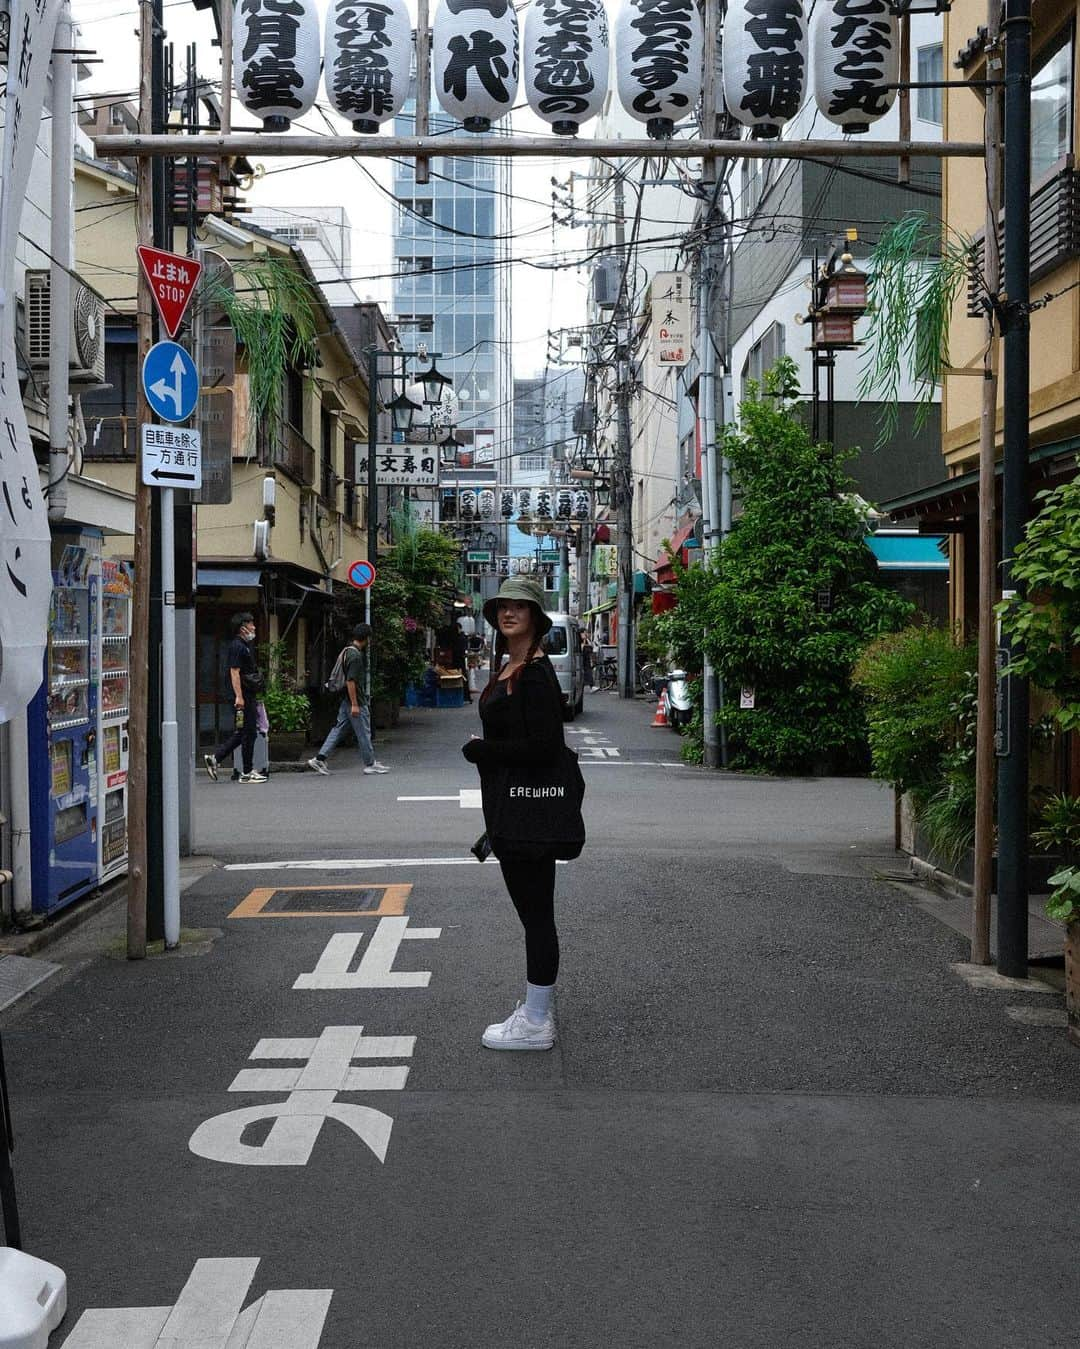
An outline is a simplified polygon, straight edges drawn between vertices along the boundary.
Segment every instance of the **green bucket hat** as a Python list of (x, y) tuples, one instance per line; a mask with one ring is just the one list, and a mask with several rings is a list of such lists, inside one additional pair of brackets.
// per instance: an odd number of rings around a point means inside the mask
[(497, 629), (497, 600), (504, 599), (522, 601), (530, 603), (536, 612), (537, 622), (537, 635), (542, 636), (550, 630), (553, 621), (544, 609), (545, 593), (543, 586), (536, 580), (527, 576), (519, 576), (504, 580), (496, 597), (490, 599), (483, 605), (483, 616), (490, 626)]

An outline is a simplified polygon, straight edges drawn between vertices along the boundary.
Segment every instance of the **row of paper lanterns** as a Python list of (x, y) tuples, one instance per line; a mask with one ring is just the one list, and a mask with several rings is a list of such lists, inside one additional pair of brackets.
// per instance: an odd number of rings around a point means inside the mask
[(501, 519), (510, 520), (515, 514), (540, 522), (563, 522), (588, 520), (592, 514), (591, 493), (583, 489), (498, 489), (484, 489), (462, 488), (455, 493), (443, 491), (444, 509), (447, 503), (446, 498), (456, 496), (456, 512), (458, 520), (495, 520), (497, 511)]
[[(723, 28), (723, 93), (731, 116), (761, 137), (774, 136), (801, 108), (807, 96), (809, 51), (813, 54), (815, 99), (822, 116), (850, 132), (865, 130), (891, 108), (899, 75), (898, 23), (884, 0), (729, 0)], [(531, 0), (521, 45), (513, 0), (439, 0), (431, 35), (435, 90), (440, 106), (471, 131), (483, 132), (509, 113), (516, 100), (522, 64), (527, 104), (558, 133), (571, 135), (600, 112), (608, 90), (609, 32), (604, 0)], [(676, 123), (692, 114), (702, 92), (703, 27), (696, 0), (623, 0), (613, 23), (618, 95), (624, 109), (656, 138), (670, 137)], [(325, 91), (331, 106), (361, 133), (373, 133), (400, 111), (409, 94), (413, 34), (405, 0), (331, 0), (325, 19)], [(271, 131), (282, 131), (314, 106), (321, 72), (320, 27), (315, 0), (237, 0), (234, 16), (234, 80), (239, 101)]]

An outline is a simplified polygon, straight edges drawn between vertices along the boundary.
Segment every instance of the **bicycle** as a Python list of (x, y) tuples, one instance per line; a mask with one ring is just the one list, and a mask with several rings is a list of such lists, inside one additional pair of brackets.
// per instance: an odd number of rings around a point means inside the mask
[(618, 662), (616, 656), (610, 656), (602, 659), (596, 671), (598, 689), (608, 691), (616, 689), (618, 684)]

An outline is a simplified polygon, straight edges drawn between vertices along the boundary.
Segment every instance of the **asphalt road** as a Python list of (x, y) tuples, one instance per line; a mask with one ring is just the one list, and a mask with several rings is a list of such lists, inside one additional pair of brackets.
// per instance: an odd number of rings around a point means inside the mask
[[(17, 1172), (27, 1249), (65, 1268), (71, 1309), (53, 1343), (138, 1349), (135, 1321), (76, 1324), (86, 1308), (166, 1308), (175, 1304), (197, 1261), (259, 1259), (258, 1269), (205, 1264), (174, 1320), (170, 1349), (573, 1346), (1075, 1346), (1080, 1058), (1060, 1029), (1017, 1023), (1007, 1009), (1058, 1009), (1055, 994), (973, 988), (953, 971), (966, 945), (881, 875), (900, 867), (891, 850), (892, 797), (868, 781), (727, 777), (679, 766), (675, 736), (650, 726), (651, 706), (594, 694), (570, 737), (584, 753), (590, 841), (580, 861), (559, 868), (559, 1043), (550, 1054), (495, 1054), (480, 1047), (480, 1032), (523, 995), (523, 943), (496, 866), (475, 864), (466, 851), (482, 827), (474, 773), (458, 749), (476, 725), (475, 710), (409, 713), (376, 747), (393, 772), (363, 777), (354, 750), (338, 750), (331, 777), (279, 774), (264, 786), (198, 784), (198, 846), (216, 862), (184, 896), (184, 926), (211, 934), (188, 955), (129, 963), (104, 949), (123, 921), (118, 911), (47, 954), (66, 969), (2, 1016), (18, 1139)], [(328, 1302), (266, 1298), (265, 1339), (226, 1338), (239, 1308), (270, 1290), (333, 1290)], [(274, 1308), (293, 1306), (297, 1329), (269, 1331)]]

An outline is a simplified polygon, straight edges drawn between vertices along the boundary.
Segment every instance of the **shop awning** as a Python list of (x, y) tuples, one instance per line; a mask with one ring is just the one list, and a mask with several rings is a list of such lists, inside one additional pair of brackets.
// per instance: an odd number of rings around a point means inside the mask
[(670, 552), (666, 549), (658, 556), (654, 564), (653, 570), (657, 571), (670, 566), (672, 556), (678, 556), (689, 539), (693, 536), (697, 520), (690, 520), (678, 528), (670, 539)]
[(878, 533), (868, 537), (866, 542), (877, 560), (879, 568), (884, 571), (948, 571), (948, 560), (939, 547), (940, 536), (911, 534), (886, 534)]
[(614, 609), (617, 603), (617, 599), (609, 599), (596, 606), (584, 612), (581, 617), (588, 617)]
[(217, 567), (204, 565), (197, 568), (197, 585), (225, 588), (247, 588), (261, 586), (262, 572), (257, 568), (243, 568)]

